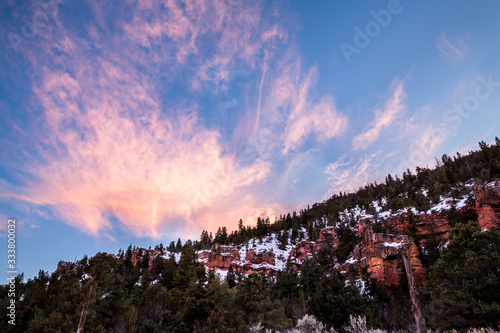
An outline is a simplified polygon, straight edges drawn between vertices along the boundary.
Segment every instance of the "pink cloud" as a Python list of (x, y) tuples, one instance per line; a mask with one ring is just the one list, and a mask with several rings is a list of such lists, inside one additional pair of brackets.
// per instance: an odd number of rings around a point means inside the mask
[[(103, 102), (98, 109), (89, 109), (84, 113), (63, 113), (64, 110), (73, 108), (72, 102), (60, 103), (54, 101), (57, 91), (43, 87), (39, 91), (40, 100), (45, 101), (45, 107), (53, 110), (48, 116), (53, 131), (52, 136), (64, 150), (57, 154), (45, 155), (48, 165), (38, 165), (36, 172), (40, 182), (32, 186), (32, 195), (42, 204), (52, 206), (62, 219), (79, 228), (94, 234), (111, 227), (108, 221), (109, 216), (116, 216), (123, 224), (137, 235), (159, 237), (161, 228), (169, 218), (182, 218), (189, 220), (196, 210), (210, 205), (211, 201), (230, 195), (235, 189), (264, 179), (268, 171), (268, 165), (256, 164), (244, 167), (238, 166), (234, 158), (225, 154), (217, 132), (200, 128), (195, 111), (175, 121), (163, 119), (155, 112), (137, 118), (132, 115), (125, 118)], [(67, 129), (64, 125), (70, 119), (76, 123), (76, 129)], [(142, 124), (144, 120), (150, 123), (147, 127)], [(83, 133), (87, 138), (81, 139)]]
[[(271, 167), (270, 161), (260, 160), (242, 165), (221, 140), (218, 130), (206, 127), (199, 117), (196, 103), (163, 105), (156, 85), (144, 85), (149, 76), (139, 69), (148, 66), (150, 62), (184, 63), (189, 55), (196, 55), (198, 51), (197, 36), (204, 34), (219, 37), (221, 45), (233, 45), (232, 53), (216, 52), (209, 60), (195, 59), (193, 64), (212, 65), (219, 73), (216, 81), (227, 80), (228, 59), (234, 55), (253, 66), (253, 57), (259, 48), (259, 34), (247, 37), (256, 42), (246, 43), (243, 28), (236, 29), (228, 8), (217, 6), (208, 8), (189, 2), (182, 8), (177, 2), (167, 1), (168, 11), (153, 11), (146, 17), (144, 10), (156, 5), (150, 2), (142, 2), (130, 23), (123, 23), (127, 38), (113, 37), (108, 38), (111, 48), (105, 45), (97, 29), (89, 27), (89, 33), (95, 43), (107, 49), (102, 55), (91, 54), (89, 42), (68, 31), (58, 22), (53, 36), (41, 46), (51, 52), (29, 55), (35, 71), (34, 88), (37, 106), (43, 110), (39, 128), (34, 128), (31, 137), (39, 143), (41, 160), (34, 158), (27, 171), (34, 177), (27, 179), (25, 189), (9, 193), (2, 192), (2, 197), (9, 197), (43, 206), (65, 222), (90, 234), (112, 236), (114, 226), (110, 222), (110, 217), (116, 217), (122, 226), (136, 235), (158, 238), (173, 227), (179, 236), (192, 232), (192, 225), (196, 224), (196, 229), (211, 229), (221, 224), (237, 223), (236, 212), (248, 216), (254, 216), (249, 205), (240, 210), (238, 199), (244, 197), (242, 189), (265, 180)], [(175, 47), (174, 57), (162, 55), (145, 55), (144, 48), (159, 45), (164, 37), (173, 40)], [(230, 202), (229, 213), (215, 219), (218, 213), (215, 203)], [(251, 25), (259, 21), (257, 10), (253, 17), (245, 18), (240, 14), (234, 15)], [(210, 20), (221, 12), (227, 12), (220, 21)], [(255, 208), (263, 204), (252, 197), (250, 201)]]
[(468, 47), (464, 40), (461, 38), (452, 42), (451, 43), (443, 33), (442, 35), (437, 38), (435, 42), (435, 45), (438, 50), (439, 54), (446, 62), (453, 63), (457, 63), (463, 60), (468, 50)]
[[(317, 141), (324, 142), (340, 135), (345, 132), (348, 124), (348, 118), (337, 110), (333, 97), (329, 96), (323, 96), (318, 101), (311, 93), (315, 83), (318, 69), (312, 68), (304, 74), (299, 57), (292, 47), (286, 51), (285, 57), (278, 64), (277, 68), (268, 71), (268, 65), (264, 67), (259, 89), (258, 103), (256, 107), (255, 122), (249, 123), (256, 138), (253, 143), (255, 148), (263, 154), (286, 154), (298, 148), (308, 136), (314, 134)], [(282, 132), (269, 129), (273, 126), (283, 128)]]
[(291, 119), (287, 125), (284, 153), (294, 149), (311, 133), (315, 133), (318, 141), (323, 142), (340, 135), (346, 131), (348, 123), (348, 119), (337, 111), (333, 99), (329, 97), (324, 97), (319, 103), (303, 109)]
[(353, 138), (353, 148), (356, 150), (366, 148), (378, 138), (382, 129), (389, 126), (394, 122), (404, 109), (404, 105), (403, 102), (406, 96), (403, 89), (403, 81), (399, 81), (394, 83), (394, 90), (392, 95), (383, 107), (375, 110), (375, 118), (371, 124), (371, 128), (365, 132), (360, 134)]
[[(3, 191), (0, 195), (39, 205), (67, 223), (90, 234), (112, 236), (115, 226), (110, 221), (116, 218), (122, 227), (138, 236), (160, 237), (165, 236), (197, 237), (202, 229), (212, 230), (220, 225), (235, 226), (240, 217), (248, 224), (254, 223), (257, 216), (284, 214), (282, 205), (266, 201), (257, 185), (267, 180), (273, 168), (272, 158), (284, 152), (294, 152), (310, 134), (318, 141), (323, 142), (344, 133), (348, 119), (336, 109), (333, 97), (312, 95), (317, 69), (303, 70), (297, 53), (291, 46), (283, 60), (276, 48), (289, 38), (284, 28), (263, 16), (260, 2), (243, 3), (244, 9), (220, 2), (166, 1), (163, 5), (156, 2), (143, 1), (133, 9), (131, 20), (118, 20), (115, 26), (123, 28), (123, 35), (114, 35), (107, 26), (105, 9), (92, 3), (92, 10), (96, 15), (96, 26), (86, 26), (90, 40), (86, 40), (56, 21), (52, 37), (40, 41), (42, 52), (27, 51), (33, 70), (34, 107), (44, 111), (29, 137), (37, 146), (39, 155), (26, 168), (31, 177), (26, 179), (24, 188)], [(175, 66), (183, 66), (192, 88), (219, 92), (227, 89), (234, 65), (261, 74), (258, 97), (241, 103), (247, 110), (247, 115), (240, 120), (234, 142), (224, 143), (217, 129), (206, 125), (198, 114), (199, 108), (195, 102), (175, 100), (164, 102), (164, 92), (174, 88), (143, 70), (160, 65), (175, 75)], [(242, 162), (231, 145), (246, 140), (257, 153), (253, 160)], [(286, 129), (278, 132), (273, 126)]]

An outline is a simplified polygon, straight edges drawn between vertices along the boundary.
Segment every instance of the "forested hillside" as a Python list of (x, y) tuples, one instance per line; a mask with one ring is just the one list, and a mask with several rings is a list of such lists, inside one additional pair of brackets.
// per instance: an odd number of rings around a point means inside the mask
[[(388, 175), (382, 184), (368, 184), (353, 193), (340, 193), (323, 202), (313, 204), (298, 212), (285, 213), (275, 221), (260, 217), (254, 226), (245, 226), (240, 219), (238, 230), (230, 231), (222, 225), (215, 234), (204, 230), (198, 240), (157, 245), (152, 249), (129, 248), (116, 254), (99, 253), (91, 258), (86, 257), (76, 262), (60, 262), (56, 271), (50, 274), (41, 270), (37, 277), (24, 281), (22, 274), (17, 279), (16, 326), (7, 325), (7, 316), (0, 318), (0, 332), (75, 332), (85, 313), (84, 332), (260, 332), (265, 328), (280, 332), (291, 331), (294, 326), (305, 325), (304, 316), (312, 315), (327, 329), (348, 330), (350, 315), (366, 317), (368, 326), (392, 331), (399, 330), (414, 331), (415, 324), (404, 259), (405, 251), (409, 256), (420, 295), (420, 302), (428, 329), (466, 331), (472, 327), (500, 328), (500, 139), (491, 144), (479, 142), (479, 149), (466, 155), (442, 156), (434, 168), (420, 167), (414, 172), (407, 170), (401, 177)], [(0, 307), (7, 308), (8, 285), (0, 288)]]

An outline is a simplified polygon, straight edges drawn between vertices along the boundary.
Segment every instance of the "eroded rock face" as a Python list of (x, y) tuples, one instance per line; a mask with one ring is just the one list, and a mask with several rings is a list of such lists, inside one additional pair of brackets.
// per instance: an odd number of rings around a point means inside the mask
[(254, 264), (258, 265), (262, 264), (266, 264), (274, 266), (275, 264), (275, 254), (266, 250), (262, 250), (258, 252), (257, 252), (253, 249), (249, 249), (246, 254), (246, 258), (245, 258), (250, 264)]
[[(421, 247), (425, 245), (425, 238), (429, 235), (435, 233), (440, 239), (442, 243), (446, 242), (449, 236), (450, 225), (447, 216), (447, 211), (439, 212), (431, 214), (425, 214), (414, 215), (413, 218), (415, 221), (416, 229), (416, 233), (421, 239), (419, 245)], [(408, 215), (405, 213), (400, 215), (390, 217), (382, 221), (382, 225), (396, 234), (400, 234), (404, 233), (404, 229), (409, 225), (408, 219)]]
[(304, 239), (299, 242), (296, 245), (291, 251), (291, 257), (294, 258), (301, 260), (301, 261), (309, 257), (312, 257), (313, 251), (313, 247), (311, 246), (311, 242), (308, 241)]
[(474, 186), (474, 191), (476, 199), (476, 210), (478, 218), (478, 221), (482, 229), (482, 230), (493, 229), (500, 229), (500, 185), (498, 181), (490, 186), (484, 186), (478, 185)]
[(409, 252), (412, 265), (417, 283), (422, 284), (425, 280), (425, 271), (419, 258), (418, 248), (410, 237), (406, 235), (398, 235), (378, 233), (374, 233), (371, 227), (366, 227), (362, 242), (357, 245), (353, 252), (353, 259), (346, 264), (354, 264), (359, 268), (367, 266), (372, 278), (376, 279), (380, 284), (388, 286), (399, 284), (400, 274), (405, 272), (400, 253), (405, 250)]
[[(500, 229), (500, 182), (496, 182), (488, 185), (474, 185), (475, 200), (469, 202), (463, 207), (458, 210), (464, 220), (478, 221), (482, 230), (493, 229)], [(423, 214), (415, 215), (417, 234), (421, 238), (419, 246), (421, 247), (425, 245), (425, 238), (432, 233), (436, 233), (440, 238), (442, 243), (448, 241), (450, 225), (447, 217), (448, 211), (442, 211), (431, 214)], [(406, 226), (408, 226), (408, 218), (407, 214), (402, 214), (397, 216), (392, 216), (382, 221), (382, 225), (388, 228), (395, 233), (403, 233)], [(360, 221), (358, 228), (360, 234), (362, 234), (369, 221)]]
[(320, 235), (319, 240), (315, 243), (313, 247), (313, 251), (316, 252), (323, 250), (325, 250), (329, 247), (331, 248), (332, 252), (335, 252), (339, 242), (334, 228), (332, 227), (325, 227), (327, 228), (322, 228), (320, 231)]
[(231, 266), (236, 267), (236, 262), (240, 260), (240, 254), (238, 248), (235, 246), (224, 246), (217, 244), (213, 244), (210, 251), (204, 251), (198, 254), (198, 259), (200, 260), (206, 259), (205, 266), (210, 268), (226, 270)]
[(218, 244), (214, 244), (209, 250), (198, 253), (198, 260), (202, 261), (207, 268), (212, 269), (221, 270), (225, 271), (232, 267), (235, 272), (241, 272), (247, 274), (254, 272), (263, 272), (267, 274), (276, 271), (270, 267), (276, 265), (276, 256), (274, 253), (264, 249), (263, 250), (249, 249), (246, 253), (245, 258), (240, 258), (240, 254), (239, 249), (235, 246), (222, 246)]

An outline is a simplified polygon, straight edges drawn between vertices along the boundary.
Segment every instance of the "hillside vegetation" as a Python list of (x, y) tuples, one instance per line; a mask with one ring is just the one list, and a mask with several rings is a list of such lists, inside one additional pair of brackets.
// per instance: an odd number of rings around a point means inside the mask
[[(156, 245), (155, 257), (147, 255), (152, 251), (131, 246), (115, 255), (103, 253), (71, 263), (60, 262), (57, 270), (51, 274), (42, 271), (33, 279), (25, 281), (21, 274), (17, 279), (16, 327), (8, 325), (6, 316), (0, 317), (0, 332), (76, 332), (84, 308), (88, 307), (84, 332), (263, 332), (267, 329), (282, 332), (325, 332), (331, 329), (348, 332), (367, 332), (369, 328), (390, 331), (402, 330), (413, 331), (414, 325), (408, 283), (401, 256), (395, 258), (401, 273), (397, 284), (383, 285), (373, 278), (366, 268), (349, 264), (355, 262), (353, 251), (362, 240), (360, 220), (375, 233), (398, 234), (397, 230), (381, 222), (392, 216), (404, 214), (405, 227), (401, 233), (418, 245), (418, 257), (426, 274), (425, 283), (419, 285), (421, 303), (428, 329), (441, 331), (454, 329), (465, 332), (473, 328), (490, 328), (489, 333), (500, 327), (500, 229), (481, 230), (476, 218), (459, 212), (458, 203), (465, 205), (474, 199), (473, 184), (490, 184), (500, 179), (500, 141), (497, 137), (492, 145), (480, 142), (479, 149), (466, 155), (442, 156), (434, 168), (417, 168), (413, 174), (409, 169), (401, 177), (388, 175), (383, 184), (371, 183), (352, 193), (340, 193), (323, 202), (314, 204), (300, 211), (283, 214), (275, 221), (259, 218), (254, 226), (245, 226), (241, 220), (238, 229), (230, 232), (222, 225), (214, 235), (204, 230), (199, 240)], [(204, 251), (220, 251), (215, 244), (230, 245), (241, 251), (269, 242), (285, 255), (303, 239), (314, 244), (324, 240), (320, 230), (328, 227), (334, 231), (336, 244), (334, 254), (331, 246), (323, 247), (298, 263), (288, 257), (278, 269), (246, 274), (231, 267), (223, 272), (207, 269), (204, 261), (197, 258)], [(414, 222), (418, 214), (429, 213), (442, 206), (450, 227), (447, 240), (433, 238), (431, 233), (424, 237), (418, 233)], [(0, 286), (0, 308), (8, 307), (8, 286)]]

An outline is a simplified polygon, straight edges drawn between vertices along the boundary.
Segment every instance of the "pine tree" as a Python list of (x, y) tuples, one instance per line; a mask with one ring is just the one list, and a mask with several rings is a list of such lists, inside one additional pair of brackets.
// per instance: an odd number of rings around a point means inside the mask
[(151, 271), (153, 276), (159, 276), (163, 270), (166, 266), (166, 265), (163, 259), (160, 255), (157, 255), (153, 260), (152, 266), (152, 270)]
[(125, 257), (125, 267), (128, 268), (132, 266), (132, 260), (131, 262), (132, 254), (132, 245), (131, 243), (127, 249)]
[(232, 288), (236, 286), (236, 275), (232, 266), (230, 266), (228, 270), (227, 277), (226, 275), (226, 280), (230, 288)]
[(339, 328), (349, 321), (349, 315), (357, 315), (363, 313), (363, 302), (358, 290), (355, 286), (346, 285), (343, 277), (338, 271), (329, 276), (323, 276), (318, 285), (315, 293), (308, 302), (308, 310), (322, 322), (330, 326), (334, 326), (335, 328)]
[(181, 252), (183, 247), (182, 242), (180, 238), (178, 238), (175, 248), (175, 252)]
[(161, 279), (160, 282), (169, 290), (170, 290), (175, 287), (174, 286), (174, 279), (176, 275), (177, 270), (177, 266), (173, 252), (171, 252), (168, 260), (166, 261), (165, 266), (162, 271)]
[(284, 250), (285, 250), (287, 245), (288, 245), (288, 232), (287, 230), (283, 230), (279, 235), (278, 239), (279, 243), (278, 245), (279, 249)]
[(281, 271), (278, 271), (277, 275), (275, 288), (276, 292), (275, 292), (278, 299), (288, 298), (289, 299), (296, 299), (299, 297), (300, 287), (300, 281), (298, 273), (290, 259), (288, 258), (285, 269)]
[(465, 329), (469, 327), (494, 327), (498, 328), (500, 315), (500, 288), (498, 288), (500, 280), (500, 230), (492, 230), (485, 232), (481, 232), (479, 225), (471, 222), (466, 224), (458, 223), (450, 232), (450, 239), (448, 247), (442, 250), (441, 255), (435, 264), (431, 267), (426, 286), (427, 307), (426, 305), (428, 321), (431, 326), (441, 329)]
[(284, 312), (283, 308), (278, 300), (271, 301), (270, 290), (263, 281), (263, 277), (253, 272), (241, 282), (236, 289), (235, 302), (239, 311), (238, 319), (239, 323), (238, 331), (243, 332), (248, 331), (251, 326), (259, 322), (266, 328), (271, 328), (281, 330), (291, 325), (291, 320), (286, 318)]
[(406, 218), (405, 217), (406, 223), (406, 225), (403, 229), (403, 233), (404, 233), (416, 240), (417, 234), (416, 219), (414, 214), (411, 209), (407, 209)]
[(185, 290), (194, 279), (195, 277), (195, 271), (196, 267), (195, 262), (196, 256), (194, 248), (189, 245), (184, 248), (181, 256), (177, 270), (174, 277), (174, 286), (181, 290), (181, 291)]

